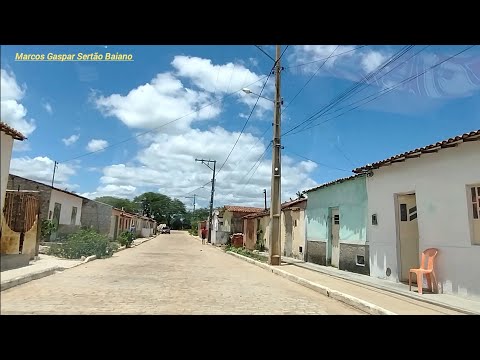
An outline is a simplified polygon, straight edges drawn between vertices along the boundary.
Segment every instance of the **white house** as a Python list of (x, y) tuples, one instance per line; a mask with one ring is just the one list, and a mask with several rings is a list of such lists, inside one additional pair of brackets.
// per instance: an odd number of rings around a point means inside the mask
[(0, 156), (1, 165), (0, 163), (1, 173), (1, 177), (0, 181), (1, 185), (1, 195), (0, 212), (1, 210), (3, 215), (4, 204), (8, 180), (11, 158), (12, 151), (14, 140), (24, 141), (27, 138), (19, 132), (7, 125), (6, 123), (0, 122), (0, 143), (1, 149)]
[(480, 298), (480, 129), (398, 155), (354, 170), (354, 173), (367, 173), (368, 213), (367, 237), (370, 249), (370, 272), (372, 276), (399, 282), (408, 281), (409, 268), (419, 268), (422, 251), (428, 248), (437, 248), (439, 252), (436, 261), (436, 271), (438, 286), (440, 292)]

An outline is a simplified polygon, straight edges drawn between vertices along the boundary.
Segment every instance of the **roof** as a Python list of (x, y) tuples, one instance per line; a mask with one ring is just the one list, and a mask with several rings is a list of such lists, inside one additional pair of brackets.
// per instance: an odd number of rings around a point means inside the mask
[(14, 129), (5, 123), (0, 121), (0, 130), (4, 132), (16, 140), (24, 141), (23, 140), (27, 139), (25, 136), (18, 131)]
[(263, 208), (250, 207), (238, 206), (225, 205), (224, 208), (226, 211), (235, 212), (254, 213), (260, 212), (264, 210)]
[(460, 135), (429, 145), (419, 148), (400, 154), (391, 157), (387, 159), (360, 167), (353, 170), (354, 173), (362, 173), (398, 162), (402, 162), (408, 159), (420, 157), (421, 155), (431, 153), (437, 152), (442, 149), (454, 147), (461, 143), (465, 142), (476, 141), (480, 141), (480, 129), (471, 132)]
[(45, 186), (51, 189), (65, 193), (79, 198), (88, 200), (93, 201), (95, 201), (82, 196), (75, 193), (70, 192), (66, 190), (63, 190), (41, 182), (26, 178), (16, 175), (12, 174), (8, 174), (11, 176), (15, 176), (15, 177), (23, 179), (40, 185)]
[[(299, 206), (298, 208), (293, 206), (306, 201), (307, 201), (307, 198), (301, 198), (299, 199), (298, 199), (283, 203), (281, 206), (282, 211), (283, 210), (287, 209), (292, 210), (300, 210)], [(270, 209), (265, 210), (263, 208), (262, 211), (244, 216), (243, 218), (246, 219), (250, 219), (265, 216), (269, 216), (270, 214)]]
[(319, 189), (322, 188), (330, 186), (348, 181), (358, 177), (364, 176), (364, 174), (356, 174), (351, 176), (342, 178), (329, 182), (319, 185), (310, 189), (303, 191), (306, 193), (314, 191)]

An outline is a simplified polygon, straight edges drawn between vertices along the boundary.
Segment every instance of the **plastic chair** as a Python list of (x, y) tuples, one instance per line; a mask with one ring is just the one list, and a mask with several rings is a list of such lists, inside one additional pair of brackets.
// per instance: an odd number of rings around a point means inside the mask
[[(412, 273), (416, 274), (417, 280), (418, 293), (422, 295), (423, 285), (423, 274), (427, 278), (427, 282), (429, 290), (433, 292), (433, 284), (435, 284), (435, 289), (438, 286), (434, 269), (434, 262), (435, 258), (438, 253), (438, 249), (434, 248), (429, 248), (424, 250), (422, 254), (422, 258), (420, 268), (416, 269), (409, 269), (409, 291), (411, 291), (411, 275)], [(424, 266), (427, 261), (427, 265), (425, 268)]]

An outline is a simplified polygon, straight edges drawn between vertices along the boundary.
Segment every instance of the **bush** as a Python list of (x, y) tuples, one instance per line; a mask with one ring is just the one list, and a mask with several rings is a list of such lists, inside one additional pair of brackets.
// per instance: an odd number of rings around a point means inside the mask
[(64, 243), (58, 244), (52, 244), (48, 251), (48, 255), (51, 255), (63, 258), (72, 259), (79, 259), (83, 256), (84, 257), (95, 255), (99, 258), (104, 258), (112, 256), (114, 252), (118, 249), (118, 244), (109, 241), (108, 237), (100, 234), (90, 229), (81, 229), (79, 231), (69, 235), (66, 239)]
[(118, 240), (121, 246), (125, 246), (128, 248), (130, 247), (133, 242), (133, 241), (135, 238), (135, 234), (132, 233), (128, 231), (125, 231), (120, 235)]

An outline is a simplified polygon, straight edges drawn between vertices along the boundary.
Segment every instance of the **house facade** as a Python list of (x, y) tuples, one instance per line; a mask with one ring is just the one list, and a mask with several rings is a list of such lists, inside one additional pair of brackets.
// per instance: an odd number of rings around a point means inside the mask
[(85, 198), (73, 193), (63, 190), (32, 180), (15, 175), (10, 174), (7, 187), (12, 190), (31, 190), (39, 192), (40, 206), (40, 212), (39, 217), (41, 223), (45, 221), (52, 221), (56, 226), (56, 230), (50, 236), (50, 238), (44, 240), (55, 240), (59, 237), (65, 236), (79, 229), (81, 225), (81, 217), (83, 201)]
[[(302, 198), (281, 204), (281, 249), (283, 256), (291, 257), (302, 260), (304, 259), (305, 249), (305, 211), (307, 203), (307, 198)], [(244, 244), (245, 248), (252, 250), (262, 243), (266, 251), (270, 246), (270, 214), (269, 210), (264, 210), (260, 212), (243, 216), (244, 226)]]
[(357, 174), (367, 174), (366, 182), (368, 195), (368, 234), (370, 258), (370, 272), (372, 276), (395, 281), (408, 281), (409, 268), (419, 268), (422, 251), (428, 248), (436, 248), (440, 251), (437, 256), (435, 269), (440, 292), (476, 297), (480, 297), (480, 212), (480, 130), (469, 133), (395, 156), (354, 170)]
[(365, 175), (355, 175), (315, 187), (306, 191), (308, 198), (306, 209), (306, 236), (307, 240), (306, 261), (321, 265), (332, 266), (342, 270), (369, 275), (369, 247), (367, 239), (367, 192)]
[(87, 227), (93, 229), (99, 233), (105, 235), (114, 240), (116, 239), (114, 218), (113, 213), (113, 206), (92, 200), (84, 198), (82, 200), (82, 209), (81, 213), (80, 222), (82, 227)]
[(12, 128), (4, 122), (0, 122), (0, 144), (1, 148), (0, 157), (0, 166), (1, 176), (0, 181), (1, 191), (0, 208), (3, 218), (3, 212), (8, 181), (9, 177), (10, 164), (14, 140), (22, 141), (27, 138), (19, 132)]

